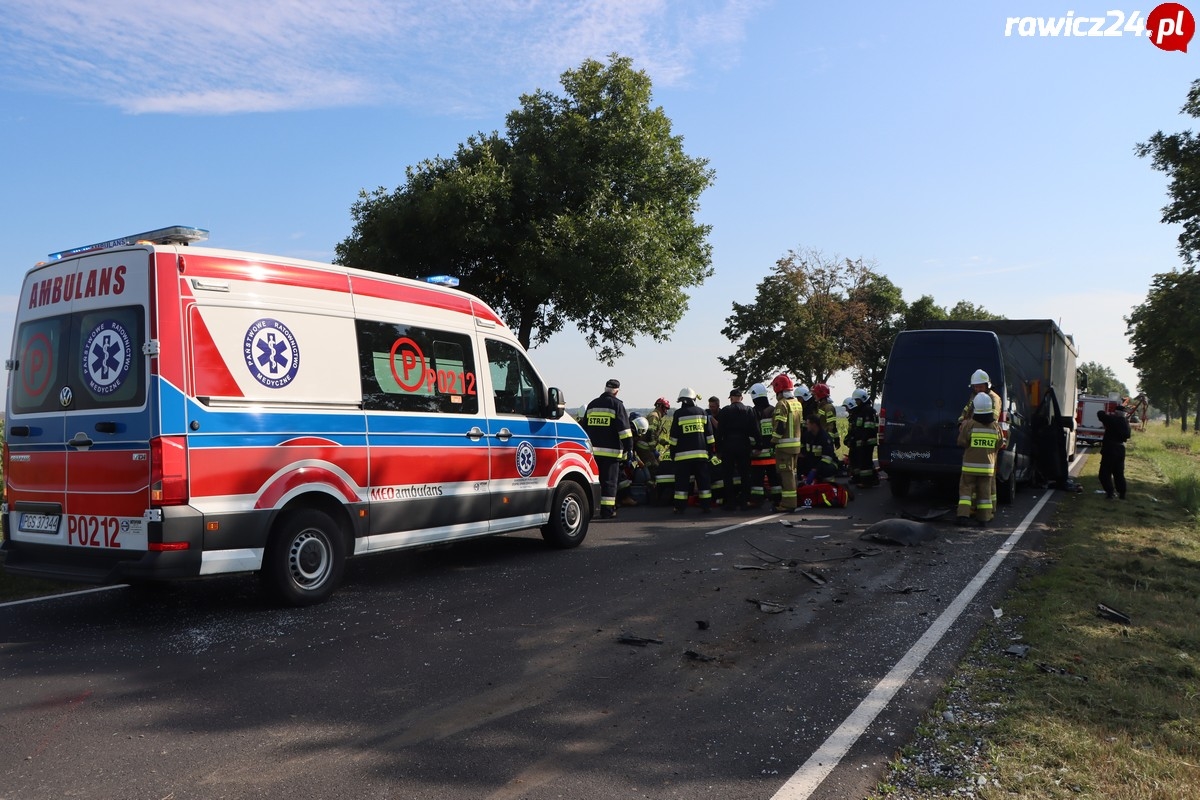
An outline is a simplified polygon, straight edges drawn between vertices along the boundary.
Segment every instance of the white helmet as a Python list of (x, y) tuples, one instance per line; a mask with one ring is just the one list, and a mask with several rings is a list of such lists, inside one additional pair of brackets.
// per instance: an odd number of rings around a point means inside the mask
[(795, 388), (795, 396), (803, 401), (807, 401), (812, 398), (812, 394), (809, 388), (805, 385), (802, 384)]
[(851, 397), (856, 403), (861, 402), (866, 402), (868, 399), (868, 395), (866, 390), (861, 388), (856, 388), (852, 393)]
[(750, 388), (750, 396), (752, 400), (768, 396), (768, 391), (766, 386), (762, 383), (755, 383)]
[(854, 397), (848, 397), (844, 399), (842, 404), (844, 408), (848, 411), (853, 410), (857, 406), (857, 402)]
[(678, 392), (677, 399), (680, 401), (687, 399), (695, 401), (697, 398), (697, 393), (692, 388), (684, 387)]
[(649, 431), (649, 425), (648, 420), (641, 416), (638, 416), (632, 420), (633, 427), (638, 435), (643, 435)]
[(990, 414), (994, 411), (992, 398), (988, 393), (980, 392), (974, 396), (972, 403), (975, 414)]
[(977, 369), (972, 375), (970, 381), (970, 385), (986, 384), (990, 384), (990, 378), (987, 372), (981, 369)]

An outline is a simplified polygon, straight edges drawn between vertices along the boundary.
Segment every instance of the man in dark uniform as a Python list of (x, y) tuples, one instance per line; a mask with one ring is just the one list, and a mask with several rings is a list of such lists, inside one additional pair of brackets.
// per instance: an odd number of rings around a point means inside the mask
[(584, 415), (583, 426), (591, 441), (594, 455), (598, 466), (601, 487), (600, 518), (611, 518), (616, 516), (616, 500), (622, 465), (631, 455), (633, 444), (633, 434), (629, 416), (623, 403), (617, 396), (621, 383), (615, 379), (609, 379), (606, 384), (605, 392), (588, 405)]
[(721, 434), (718, 440), (718, 450), (724, 473), (724, 508), (730, 511), (743, 510), (749, 505), (751, 484), (751, 449), (757, 433), (757, 418), (753, 410), (742, 403), (742, 391), (734, 388), (729, 394), (730, 404), (719, 410), (717, 423)]
[(1101, 446), (1101, 457), (1099, 469), (1099, 480), (1105, 491), (1107, 499), (1112, 500), (1115, 496), (1125, 500), (1127, 486), (1124, 472), (1125, 458), (1125, 442), (1131, 437), (1131, 429), (1123, 405), (1119, 405), (1111, 412), (1097, 411), (1097, 417), (1105, 428)]

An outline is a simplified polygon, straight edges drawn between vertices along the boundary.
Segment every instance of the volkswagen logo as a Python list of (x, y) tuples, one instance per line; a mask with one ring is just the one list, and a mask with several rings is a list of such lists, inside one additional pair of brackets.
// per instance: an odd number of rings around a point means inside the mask
[(59, 399), (60, 405), (65, 408), (69, 407), (73, 401), (73, 394), (71, 389), (69, 386), (65, 386), (60, 390)]

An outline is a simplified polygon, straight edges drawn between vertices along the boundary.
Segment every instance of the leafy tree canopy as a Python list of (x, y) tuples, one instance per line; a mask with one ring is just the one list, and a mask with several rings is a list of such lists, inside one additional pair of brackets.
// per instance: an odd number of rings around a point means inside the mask
[(1129, 397), (1130, 393), (1125, 384), (1119, 380), (1112, 369), (1096, 362), (1088, 361), (1078, 365), (1079, 370), (1087, 375), (1088, 383), (1087, 393), (1091, 394), (1102, 395), (1118, 394), (1122, 397)]
[(606, 65), (591, 59), (560, 76), (565, 95), (541, 91), (521, 96), (520, 107), (507, 115), (505, 133), (476, 134), (459, 146), (452, 158), (436, 157), (406, 169), (406, 182), (394, 191), (362, 191), (352, 210), (354, 232), (336, 247), (337, 263), (411, 278), (446, 272), (460, 277), (461, 286), (495, 307), (527, 348), (546, 341), (569, 321), (578, 327), (599, 359), (611, 365), (640, 333), (665, 342), (688, 307), (686, 290), (712, 276), (709, 226), (695, 222), (699, 196), (714, 180), (706, 159), (689, 157), (661, 107), (651, 107), (651, 81), (645, 72), (633, 68), (631, 60), (613, 54)]
[(1130, 361), (1138, 370), (1141, 384), (1161, 408), (1169, 402), (1182, 420), (1183, 429), (1187, 430), (1187, 413), (1191, 400), (1200, 395), (1200, 316), (1195, 312), (1200, 306), (1200, 272), (1190, 267), (1184, 270), (1155, 274), (1146, 301), (1135, 307), (1126, 319), (1127, 334), (1134, 351)]
[[(1180, 255), (1189, 264), (1194, 264), (1200, 252), (1200, 139), (1191, 130), (1169, 135), (1159, 130), (1145, 142), (1135, 145), (1135, 153), (1140, 157), (1151, 157), (1153, 169), (1166, 173), (1170, 180), (1168, 190), (1170, 201), (1162, 210), (1162, 223), (1179, 223), (1183, 228), (1178, 238)], [(1200, 117), (1200, 79), (1192, 82), (1181, 112), (1193, 118)]]

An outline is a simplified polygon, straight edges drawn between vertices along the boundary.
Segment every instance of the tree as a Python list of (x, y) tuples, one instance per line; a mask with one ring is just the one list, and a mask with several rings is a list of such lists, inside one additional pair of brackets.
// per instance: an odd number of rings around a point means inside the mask
[(908, 305), (904, 313), (904, 318), (903, 322), (905, 330), (915, 330), (923, 328), (928, 321), (944, 320), (948, 318), (948, 311), (937, 305), (933, 297), (929, 295), (924, 295)]
[(768, 380), (779, 371), (789, 372), (808, 385), (827, 381), (833, 373), (854, 368), (856, 380), (877, 388), (904, 306), (899, 289), (861, 260), (828, 257), (815, 250), (792, 250), (777, 261), (771, 273), (758, 284), (753, 304), (733, 303), (733, 310), (721, 332), (732, 342), (738, 343), (736, 352), (719, 360), (739, 385)]
[(606, 65), (590, 59), (561, 75), (564, 97), (543, 91), (521, 96), (519, 108), (507, 114), (505, 134), (472, 135), (450, 158), (435, 157), (406, 170), (406, 182), (394, 191), (362, 192), (352, 209), (354, 232), (336, 247), (338, 263), (410, 277), (451, 272), (465, 288), (495, 307), (527, 348), (546, 341), (569, 321), (578, 327), (599, 359), (611, 365), (640, 333), (665, 342), (687, 308), (687, 289), (712, 276), (709, 226), (695, 222), (699, 196), (714, 180), (706, 159), (689, 157), (661, 107), (651, 107), (651, 82), (645, 72), (633, 69), (631, 60), (613, 54)]
[[(1153, 169), (1166, 173), (1169, 178), (1168, 196), (1172, 199), (1162, 210), (1162, 223), (1179, 223), (1183, 228), (1178, 238), (1180, 254), (1186, 263), (1194, 264), (1200, 252), (1200, 139), (1191, 131), (1168, 135), (1159, 130), (1145, 142), (1135, 145), (1135, 153), (1140, 157), (1151, 156)], [(1194, 118), (1200, 117), (1200, 80), (1194, 80), (1180, 112)]]
[(1096, 362), (1089, 361), (1078, 364), (1078, 370), (1087, 375), (1088, 383), (1087, 393), (1098, 395), (1109, 395), (1115, 393), (1122, 397), (1129, 397), (1130, 393), (1125, 384), (1119, 380), (1112, 369)]
[(1187, 431), (1187, 414), (1193, 397), (1200, 393), (1200, 317), (1195, 312), (1200, 306), (1200, 273), (1190, 267), (1184, 270), (1154, 275), (1146, 301), (1135, 307), (1126, 319), (1128, 336), (1134, 352), (1129, 361), (1138, 369), (1143, 388), (1166, 395), (1156, 399), (1163, 408), (1168, 401), (1178, 413), (1183, 431)]
[(901, 290), (887, 278), (868, 268), (858, 273), (858, 282), (850, 288), (847, 297), (847, 347), (852, 359), (852, 373), (857, 385), (867, 391), (873, 401), (880, 393), (891, 347), (897, 333), (903, 329), (907, 306), (903, 299)]

